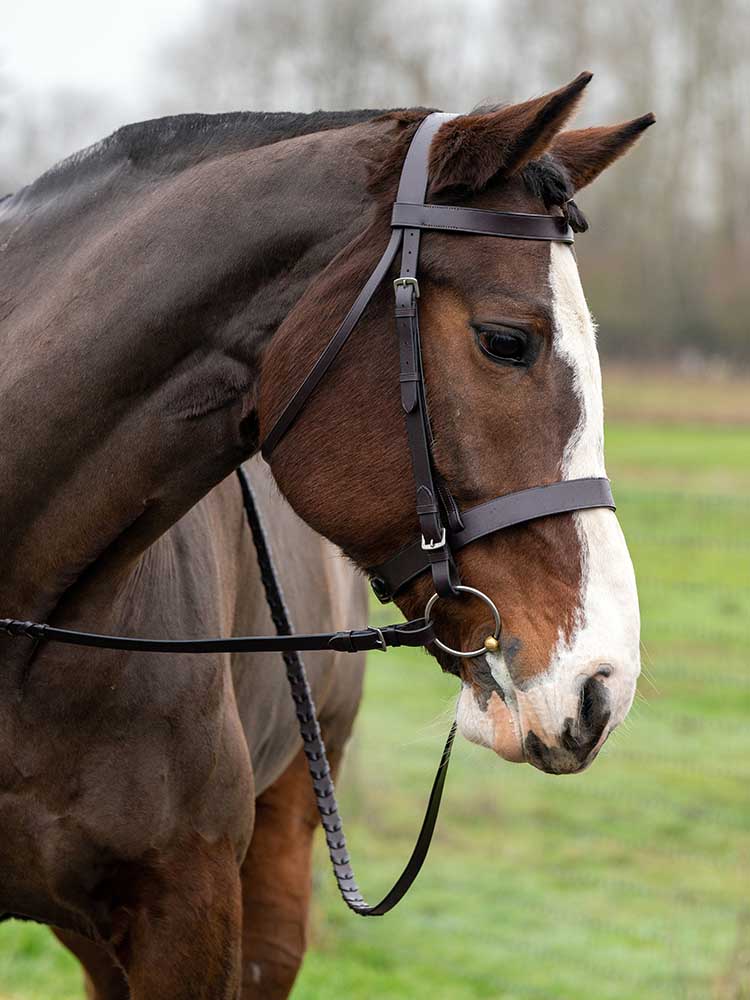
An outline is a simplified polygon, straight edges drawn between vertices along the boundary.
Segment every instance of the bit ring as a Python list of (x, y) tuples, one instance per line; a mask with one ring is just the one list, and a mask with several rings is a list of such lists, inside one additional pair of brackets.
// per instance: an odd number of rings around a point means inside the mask
[[(458, 584), (455, 589), (460, 592), (479, 598), (489, 607), (493, 615), (495, 627), (492, 638), (499, 640), (501, 629), (501, 619), (499, 611), (493, 601), (484, 593), (472, 587)], [(471, 658), (483, 655), (487, 652), (487, 646), (471, 651), (458, 651), (444, 644), (439, 638), (435, 637), (433, 641), (443, 651), (451, 655), (461, 658)], [(425, 605), (424, 618), (427, 624), (431, 623), (430, 613), (436, 601), (441, 598), (436, 592)]]

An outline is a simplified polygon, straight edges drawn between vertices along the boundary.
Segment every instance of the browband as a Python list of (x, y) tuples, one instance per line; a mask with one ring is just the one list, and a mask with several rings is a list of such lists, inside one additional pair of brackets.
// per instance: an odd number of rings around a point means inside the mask
[(565, 217), (524, 213), (503, 212), (455, 206), (416, 204), (396, 202), (393, 208), (391, 225), (397, 227), (444, 230), (516, 239), (554, 241), (573, 244), (574, 234)]
[[(550, 515), (597, 508), (616, 509), (608, 478), (590, 478), (561, 481), (504, 495), (461, 512), (462, 528), (456, 532), (447, 531), (447, 543), (454, 552), (472, 542), (500, 530)], [(388, 603), (403, 587), (429, 568), (429, 560), (419, 541), (405, 547), (388, 560), (370, 571), (370, 582), (373, 590), (382, 603)]]

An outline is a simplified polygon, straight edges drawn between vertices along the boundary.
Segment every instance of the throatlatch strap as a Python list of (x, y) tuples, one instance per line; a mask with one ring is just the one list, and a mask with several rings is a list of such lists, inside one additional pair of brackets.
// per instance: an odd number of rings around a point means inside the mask
[(393, 230), (389, 243), (375, 268), (339, 327), (312, 368), (286, 405), (262, 443), (261, 451), (266, 461), (275, 447), (295, 421), (302, 408), (333, 363), (354, 329), (372, 298), (390, 269), (401, 245), (402, 237), (401, 230)]
[[(401, 875), (380, 902), (373, 906), (367, 904), (357, 884), (351, 865), (329, 765), (303, 661), (296, 651), (284, 651), (283, 657), (318, 808), (334, 874), (342, 899), (352, 911), (362, 916), (381, 916), (395, 907), (416, 879), (427, 855), (436, 823), (457, 724), (452, 724), (434, 780), (422, 825), (413, 851)], [(292, 636), (292, 629), (280, 582), (273, 563), (267, 539), (246, 473), (240, 466), (238, 471), (248, 523), (251, 529), (268, 605), (277, 632), (282, 636)]]

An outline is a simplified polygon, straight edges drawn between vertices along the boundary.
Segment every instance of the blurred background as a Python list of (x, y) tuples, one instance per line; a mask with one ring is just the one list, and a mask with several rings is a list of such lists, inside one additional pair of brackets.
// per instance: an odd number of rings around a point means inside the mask
[[(644, 675), (630, 721), (615, 735), (589, 773), (560, 779), (493, 759), (487, 751), (458, 745), (435, 849), (416, 888), (400, 909), (382, 921), (357, 921), (338, 903), (322, 852), (319, 857), (311, 948), (294, 997), (483, 998), (748, 1000), (750, 987), (750, 286), (750, 0), (545, 0), (305, 0), (131, 0), (123, 4), (42, 0), (19, 5), (4, 1), (0, 41), (0, 193), (17, 189), (58, 160), (129, 122), (174, 113), (425, 105), (461, 112), (487, 100), (518, 101), (556, 87), (586, 68), (596, 73), (577, 125), (605, 123), (655, 112), (658, 122), (635, 151), (578, 198), (592, 225), (577, 247), (588, 300), (599, 324), (606, 399), (608, 467), (637, 569), (642, 606)], [(373, 898), (394, 877), (412, 842), (455, 697), (455, 683), (424, 656), (408, 653), (372, 659), (364, 707), (340, 791), (360, 881)], [(13, 924), (0, 926), (0, 999), (82, 998), (78, 969), (43, 928)]]

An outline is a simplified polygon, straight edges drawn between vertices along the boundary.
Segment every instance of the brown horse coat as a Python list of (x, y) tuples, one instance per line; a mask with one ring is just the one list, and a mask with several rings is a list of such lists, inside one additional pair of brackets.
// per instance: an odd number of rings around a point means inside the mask
[[(23, 670), (23, 686), (13, 701), (3, 698), (0, 748), (0, 912), (37, 920), (107, 941), (121, 936), (124, 911), (140, 904), (140, 884), (149, 881), (154, 867), (179, 844), (189, 844), (186, 884), (200, 875), (200, 846), (228, 842), (235, 861), (242, 862), (253, 834), (256, 797), (263, 817), (264, 794), (287, 772), (299, 751), (299, 739), (281, 658), (274, 654), (175, 658), (40, 647)], [(143, 553), (114, 618), (104, 599), (81, 607), (86, 620), (144, 635), (273, 634), (236, 478), (230, 476)], [(366, 619), (364, 583), (329, 543), (304, 525), (278, 493), (264, 463), (258, 458), (247, 466), (283, 577), (285, 593), (298, 628), (309, 631), (356, 627)], [(334, 760), (346, 743), (360, 698), (364, 656), (312, 652), (305, 657), (314, 696)], [(274, 814), (254, 832), (268, 854), (265, 865), (280, 897), (309, 882), (309, 860), (302, 856), (291, 871), (280, 864), (274, 848), (284, 851), (285, 827)], [(286, 808), (307, 809), (313, 826), (315, 819), (304, 768)], [(249, 955), (259, 969), (269, 957), (267, 944)], [(253, 880), (245, 889), (248, 907), (253, 908)], [(303, 935), (292, 934), (301, 958)], [(261, 911), (274, 923), (268, 904)]]

